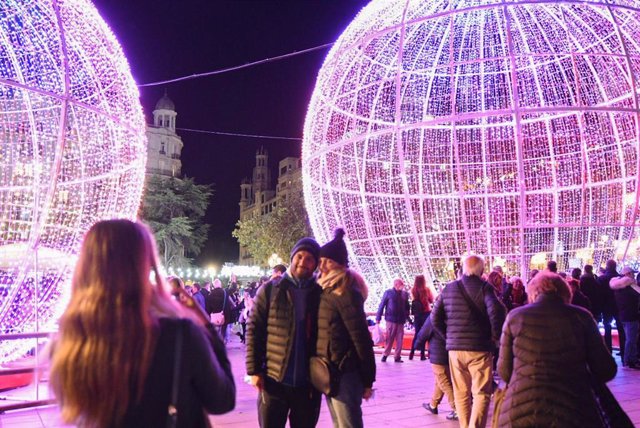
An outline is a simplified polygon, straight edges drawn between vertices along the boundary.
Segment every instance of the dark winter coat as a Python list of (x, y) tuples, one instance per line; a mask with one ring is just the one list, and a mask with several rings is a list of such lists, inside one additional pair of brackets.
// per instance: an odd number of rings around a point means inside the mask
[(318, 330), (317, 355), (328, 357), (342, 372), (359, 371), (365, 388), (370, 388), (375, 380), (376, 370), (372, 339), (367, 324), (363, 298), (360, 293), (347, 286), (337, 291), (335, 287), (329, 287), (323, 290), (320, 300), (318, 316)]
[(604, 305), (604, 293), (600, 291), (600, 286), (596, 277), (592, 275), (585, 274), (580, 277), (580, 288), (581, 290), (589, 300), (591, 304), (591, 312), (596, 319), (602, 312), (602, 309)]
[(602, 383), (615, 377), (617, 365), (605, 345), (591, 314), (582, 308), (565, 304), (558, 296), (542, 294), (534, 303), (510, 311), (505, 324), (501, 340), (500, 355), (497, 366), (501, 378), (509, 384), (499, 419), (499, 427), (599, 427), (599, 417), (594, 399), (590, 388), (589, 371)]
[(403, 324), (407, 321), (409, 314), (410, 307), (409, 304), (408, 293), (403, 290), (399, 291), (394, 288), (385, 291), (381, 300), (376, 317), (376, 321), (380, 322), (384, 311), (385, 321), (394, 323)]
[(427, 341), (429, 342), (429, 359), (431, 363), (445, 366), (449, 365), (445, 339), (438, 331), (433, 328), (431, 317), (428, 317), (420, 330), (417, 334), (416, 341), (416, 345), (418, 349), (422, 349)]
[(160, 318), (159, 323), (159, 334), (145, 383), (141, 401), (129, 407), (119, 427), (167, 427), (167, 409), (170, 403), (173, 385), (174, 360), (176, 356), (175, 347), (178, 328), (182, 329), (181, 361), (178, 382), (177, 427), (208, 427), (203, 410), (210, 413), (219, 414), (232, 410), (235, 405), (236, 390), (230, 364), (223, 344), (216, 332), (209, 335), (200, 327), (187, 320)]
[(617, 308), (615, 299), (613, 291), (610, 287), (610, 283), (611, 279), (616, 278), (620, 275), (614, 270), (607, 270), (600, 276), (597, 279), (599, 286), (599, 290), (601, 294), (602, 302), (602, 310), (604, 314), (612, 315), (617, 317)]
[[(292, 346), (295, 330), (294, 306), (290, 288), (295, 286), (288, 277), (282, 277), (270, 281), (258, 289), (250, 319), (247, 324), (246, 371), (248, 375), (258, 375), (265, 374), (278, 382), (282, 382), (292, 353)], [(305, 336), (307, 340), (306, 349), (309, 358), (316, 353), (318, 310), (322, 289), (314, 282), (307, 298), (306, 329)], [(267, 304), (267, 296), (271, 298)]]
[(410, 307), (411, 309), (411, 313), (414, 317), (414, 324), (421, 327), (429, 316), (431, 311), (430, 305), (426, 309), (419, 299), (414, 299), (411, 303)]
[(572, 295), (571, 304), (576, 305), (574, 306), (579, 306), (587, 310), (591, 313), (592, 313), (592, 306), (590, 301), (588, 297), (583, 293), (582, 293), (580, 289), (577, 289)]
[[(435, 329), (446, 338), (446, 347), (447, 351), (456, 350), (489, 352), (493, 351), (499, 339), (506, 312), (505, 306), (499, 301), (492, 286), (477, 276), (462, 276), (461, 281), (455, 281), (447, 285), (441, 293), (441, 297), (437, 299), (431, 316), (431, 320)], [(479, 310), (488, 317), (479, 319), (469, 306), (459, 287), (463, 283), (469, 296)]]
[[(233, 312), (235, 307), (228, 291), (222, 288), (214, 288), (205, 299), (205, 309), (208, 314), (224, 311), (225, 321), (226, 324), (233, 322)], [(224, 301), (226, 296), (226, 302)]]

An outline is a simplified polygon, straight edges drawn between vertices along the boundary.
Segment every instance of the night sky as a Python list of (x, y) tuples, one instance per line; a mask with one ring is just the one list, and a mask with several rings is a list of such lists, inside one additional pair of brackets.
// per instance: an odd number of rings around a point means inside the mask
[[(135, 81), (142, 84), (230, 67), (306, 49), (335, 41), (367, 1), (363, 0), (286, 1), (152, 0), (96, 0), (94, 3), (119, 40), (129, 61)], [(319, 69), (329, 48), (221, 75), (160, 86), (139, 88), (147, 122), (151, 121), (153, 106), (166, 89), (177, 108), (177, 127), (252, 134), (301, 137), (307, 107)], [(275, 185), (277, 162), (285, 156), (300, 156), (300, 143), (295, 141), (230, 137), (179, 131), (185, 145), (182, 154), (183, 174), (194, 178), (198, 184), (213, 184), (215, 192), (205, 219), (211, 226), (208, 242), (196, 262), (202, 266), (238, 260), (238, 244), (231, 234), (239, 215), (239, 188), (242, 178), (250, 176), (255, 162), (255, 152), (262, 145), (268, 150)]]

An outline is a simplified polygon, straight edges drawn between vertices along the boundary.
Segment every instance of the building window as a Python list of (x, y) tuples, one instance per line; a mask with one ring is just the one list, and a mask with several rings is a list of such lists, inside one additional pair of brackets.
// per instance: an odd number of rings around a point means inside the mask
[(166, 154), (165, 147), (165, 143), (163, 140), (161, 143), (160, 153), (161, 155), (165, 155)]

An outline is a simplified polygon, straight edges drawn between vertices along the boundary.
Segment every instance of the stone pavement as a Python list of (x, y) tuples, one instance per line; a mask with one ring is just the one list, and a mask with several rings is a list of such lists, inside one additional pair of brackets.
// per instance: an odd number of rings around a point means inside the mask
[[(422, 408), (421, 404), (429, 399), (433, 385), (433, 377), (428, 361), (413, 360), (409, 362), (404, 355), (405, 363), (396, 363), (391, 359), (385, 363), (380, 363), (380, 354), (376, 353), (378, 375), (377, 377), (375, 398), (363, 403), (363, 410), (365, 427), (407, 427), (414, 428), (418, 426), (437, 427), (458, 427), (457, 422), (446, 421), (445, 416), (451, 410), (446, 402), (441, 403), (439, 415), (433, 415)], [(216, 428), (258, 427), (256, 406), (257, 392), (243, 381), (244, 375), (244, 347), (234, 335), (228, 347), (236, 380), (237, 392), (236, 409), (226, 415), (212, 416), (211, 421)], [(636, 425), (640, 427), (640, 371), (620, 368), (617, 375), (608, 385)], [(0, 416), (0, 427), (33, 428), (67, 426), (60, 423), (59, 414), (55, 406), (11, 412)], [(323, 401), (318, 428), (332, 427), (328, 408)], [(4, 395), (19, 395), (25, 391), (14, 391)], [(42, 389), (46, 391), (46, 385)]]

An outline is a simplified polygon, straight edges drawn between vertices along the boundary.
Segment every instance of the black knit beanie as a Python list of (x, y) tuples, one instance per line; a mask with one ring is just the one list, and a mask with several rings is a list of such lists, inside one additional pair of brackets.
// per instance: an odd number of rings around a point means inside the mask
[(330, 241), (320, 248), (320, 257), (328, 258), (334, 261), (343, 266), (348, 266), (348, 254), (346, 246), (343, 239), (345, 232), (342, 228), (339, 228), (334, 231), (334, 239)]
[(306, 237), (299, 240), (295, 245), (292, 250), (290, 256), (291, 260), (297, 252), (302, 251), (306, 251), (310, 253), (314, 258), (317, 264), (319, 260), (319, 253), (320, 247), (318, 243), (317, 243), (315, 239), (308, 237)]

